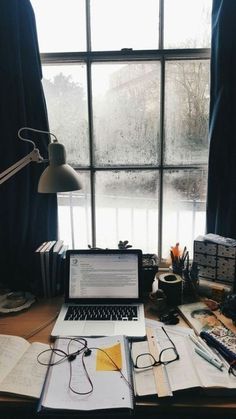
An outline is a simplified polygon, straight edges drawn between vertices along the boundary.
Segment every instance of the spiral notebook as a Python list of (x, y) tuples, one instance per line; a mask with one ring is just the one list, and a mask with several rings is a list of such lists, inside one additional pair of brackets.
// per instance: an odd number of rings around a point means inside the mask
[[(49, 367), (47, 374), (38, 409), (38, 412), (53, 411), (69, 413), (75, 411), (113, 411), (130, 412), (134, 407), (134, 399), (129, 348), (127, 338), (123, 336), (115, 336), (91, 338), (86, 338), (87, 346), (91, 351), (88, 356), (84, 356), (82, 351), (70, 362), (67, 358), (55, 365)], [(74, 352), (79, 348), (72, 346), (77, 344), (69, 339), (60, 337), (55, 340), (54, 348), (65, 352), (63, 353)], [(63, 358), (56, 352), (52, 353), (51, 364)]]
[(220, 325), (208, 330), (202, 331), (200, 335), (208, 344), (218, 350), (225, 359), (229, 362), (236, 361), (236, 335), (230, 330), (224, 326)]

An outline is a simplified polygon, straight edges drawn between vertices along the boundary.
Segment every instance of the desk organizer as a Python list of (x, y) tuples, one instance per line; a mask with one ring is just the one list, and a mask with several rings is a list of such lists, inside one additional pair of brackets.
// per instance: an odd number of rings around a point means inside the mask
[(236, 247), (227, 246), (220, 244), (205, 241), (203, 236), (198, 236), (194, 241), (194, 255), (193, 260), (197, 263), (199, 270), (199, 278), (203, 278), (208, 280), (226, 284), (230, 285), (233, 288), (235, 288), (236, 264)]

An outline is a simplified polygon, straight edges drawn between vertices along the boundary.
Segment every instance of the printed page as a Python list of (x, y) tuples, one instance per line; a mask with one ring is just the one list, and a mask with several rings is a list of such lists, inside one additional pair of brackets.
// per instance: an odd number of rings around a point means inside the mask
[[(194, 345), (191, 341), (187, 343), (190, 346), (189, 351), (193, 351), (192, 352), (193, 361), (196, 366), (198, 374), (200, 378), (202, 387), (209, 388), (227, 388), (231, 389), (236, 388), (236, 378), (233, 376), (228, 374), (228, 366), (227, 362), (222, 359), (224, 365), (223, 366), (222, 371), (217, 368), (197, 354), (195, 353), (194, 349)], [(209, 348), (210, 352), (212, 350)]]
[[(156, 385), (152, 368), (142, 369), (134, 369), (133, 375), (134, 377), (135, 392), (137, 396), (141, 396), (154, 395), (156, 394)], [(146, 353), (150, 352), (149, 351), (148, 342), (146, 341), (143, 341), (139, 342), (134, 342), (132, 345), (132, 358), (135, 363), (135, 361), (138, 355)], [(150, 356), (149, 359), (147, 354), (147, 358), (150, 362)], [(147, 362), (149, 361), (144, 361)]]
[(26, 350), (29, 348), (30, 344), (24, 339), (20, 337), (8, 335), (0, 335), (0, 369), (1, 373), (0, 378), (0, 384), (7, 375), (17, 363)]
[(165, 368), (169, 381), (170, 386), (172, 391), (182, 390), (194, 387), (201, 387), (202, 384), (199, 378), (193, 357), (193, 353), (188, 349), (192, 347), (189, 335), (194, 333), (193, 330), (188, 327), (176, 326), (169, 326), (157, 321), (147, 319), (146, 322), (146, 326), (152, 328), (155, 337), (160, 350), (172, 346), (162, 329), (163, 327), (176, 346), (179, 355), (179, 359), (165, 366)]
[[(179, 355), (179, 359), (165, 366), (170, 386), (172, 391), (174, 392), (178, 390), (186, 389), (194, 387), (200, 387), (201, 383), (198, 376), (196, 372), (195, 363), (194, 365), (192, 354), (189, 350), (188, 340), (190, 340), (186, 334), (186, 327), (183, 332), (178, 326), (178, 332), (173, 327), (164, 326), (167, 333), (174, 343), (177, 349)], [(160, 351), (165, 348), (172, 347), (172, 345), (161, 328), (162, 327), (157, 327), (154, 332), (156, 339)], [(189, 330), (191, 334), (191, 330), (189, 329)]]
[[(130, 381), (129, 372), (127, 368), (124, 340), (123, 336), (115, 337), (91, 338), (87, 338), (88, 346), (91, 350), (91, 355), (84, 357), (84, 363), (87, 373), (84, 368), (81, 353), (71, 363), (67, 360), (57, 365), (51, 367), (48, 374), (41, 403), (43, 408), (74, 410), (85, 410), (128, 408), (133, 408), (132, 391), (126, 380)], [(98, 348), (104, 349), (102, 351), (108, 352), (112, 359), (118, 364), (121, 362), (121, 368), (123, 376), (111, 364), (103, 352), (99, 351)], [(68, 340), (59, 338), (57, 341), (57, 347), (68, 353)], [(71, 351), (76, 349), (76, 345), (74, 348), (72, 343)], [(59, 359), (56, 355), (54, 360)]]
[[(179, 356), (179, 360), (173, 362), (165, 366), (172, 391), (175, 391), (194, 387), (213, 388), (221, 387), (228, 388), (236, 388), (236, 379), (228, 374), (228, 367), (226, 361), (224, 364), (222, 371), (221, 371), (200, 356), (195, 351), (196, 347), (189, 337), (190, 334), (196, 335), (190, 328), (185, 328), (177, 326), (164, 326), (164, 327), (170, 337), (176, 346)], [(165, 335), (161, 329), (162, 323), (148, 320), (147, 325), (152, 327), (156, 337), (157, 341), (161, 348), (165, 347), (169, 344)]]
[[(35, 398), (39, 398), (41, 393), (47, 370), (47, 366), (40, 365), (37, 359), (38, 354), (44, 350), (49, 348), (49, 345), (44, 344), (40, 343), (32, 343), (11, 371), (0, 384), (0, 391), (15, 394), (22, 395)], [(49, 353), (44, 354), (42, 360), (45, 362), (49, 362), (50, 356), (50, 351)]]

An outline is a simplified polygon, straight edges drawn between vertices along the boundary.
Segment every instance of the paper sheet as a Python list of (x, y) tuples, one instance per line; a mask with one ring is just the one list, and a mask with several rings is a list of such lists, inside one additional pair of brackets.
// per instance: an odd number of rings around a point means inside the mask
[[(163, 326), (174, 343), (179, 354), (179, 360), (164, 366), (167, 374), (171, 389), (173, 392), (180, 390), (196, 387), (211, 388), (223, 387), (224, 388), (236, 388), (236, 378), (228, 374), (227, 366), (224, 366), (223, 371), (221, 371), (195, 353), (195, 344), (189, 339), (189, 334), (194, 334), (193, 330), (189, 328), (177, 326)], [(150, 385), (148, 390), (146, 386), (148, 378), (153, 383), (152, 378), (153, 374), (151, 370), (135, 373), (134, 379), (136, 383), (136, 387), (143, 395), (148, 394), (155, 394), (154, 386)], [(151, 320), (146, 320), (146, 326), (152, 327), (153, 333), (160, 350), (167, 346), (166, 336), (161, 328), (163, 323)], [(143, 347), (138, 343), (134, 343), (135, 354), (142, 353)]]
[(103, 348), (103, 350), (102, 351), (98, 350), (97, 352), (96, 367), (96, 371), (113, 371), (117, 370), (117, 366), (120, 370), (122, 367), (121, 347), (120, 343), (116, 343), (118, 344), (112, 346), (112, 347), (107, 348)]
[[(70, 371), (70, 363), (66, 361), (50, 368), (44, 392), (41, 403), (43, 408), (71, 410), (93, 410), (123, 408), (129, 409), (133, 408), (133, 395), (130, 387), (119, 371), (103, 370), (96, 370), (97, 362), (97, 348), (109, 349), (113, 352), (115, 348), (120, 347), (122, 362), (122, 373), (130, 382), (130, 376), (129, 365), (126, 361), (125, 336), (110, 336), (112, 337), (92, 338), (86, 338), (88, 342), (88, 347), (92, 349), (91, 355), (84, 357), (84, 362), (93, 387), (92, 393), (81, 395), (73, 393), (69, 388), (69, 383), (71, 380), (71, 386), (75, 391), (85, 393), (91, 390), (91, 385), (84, 369), (81, 356), (77, 356), (75, 360), (71, 362), (71, 374)], [(61, 340), (59, 344), (60, 349), (67, 351), (67, 342)], [(103, 360), (99, 365), (104, 367)]]

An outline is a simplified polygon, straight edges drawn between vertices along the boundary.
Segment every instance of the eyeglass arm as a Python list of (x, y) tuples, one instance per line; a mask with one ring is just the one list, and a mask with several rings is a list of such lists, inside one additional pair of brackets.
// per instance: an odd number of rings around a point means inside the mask
[(39, 150), (35, 147), (30, 153), (8, 168), (0, 174), (0, 184), (4, 183), (7, 180), (14, 175), (24, 167), (31, 162), (35, 162), (39, 163), (48, 161), (44, 159), (43, 158), (40, 154)]

